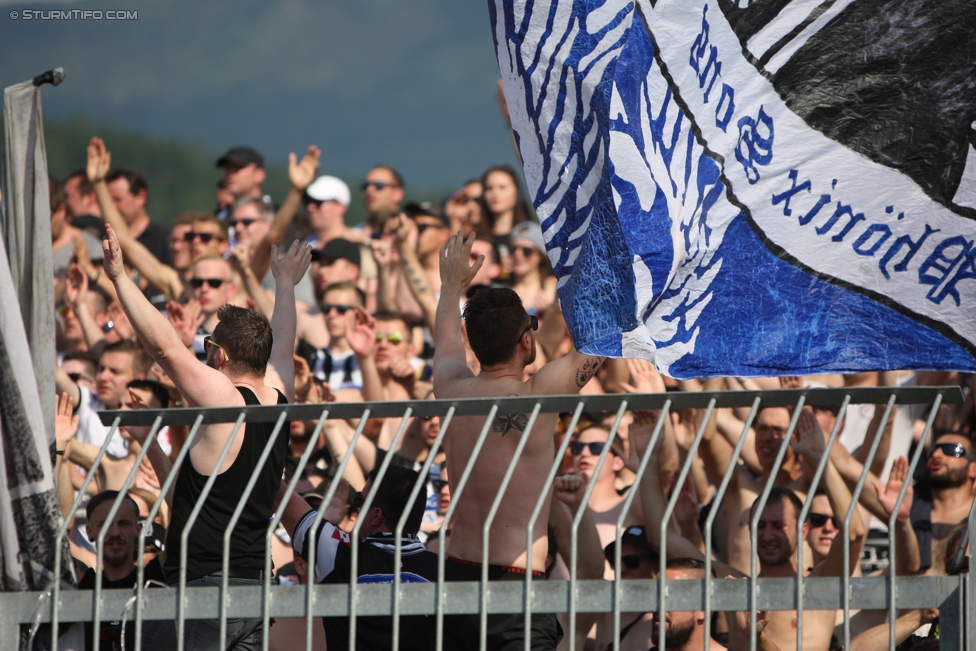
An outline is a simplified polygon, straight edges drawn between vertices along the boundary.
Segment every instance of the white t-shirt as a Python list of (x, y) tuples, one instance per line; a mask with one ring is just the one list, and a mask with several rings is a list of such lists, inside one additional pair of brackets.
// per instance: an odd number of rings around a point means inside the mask
[[(79, 420), (78, 432), (75, 437), (79, 442), (101, 447), (111, 428), (102, 424), (97, 412), (108, 409), (88, 387), (79, 386), (80, 396), (80, 405), (78, 410)], [(128, 443), (122, 436), (120, 432), (116, 431), (106, 451), (110, 456), (119, 459), (128, 455)]]

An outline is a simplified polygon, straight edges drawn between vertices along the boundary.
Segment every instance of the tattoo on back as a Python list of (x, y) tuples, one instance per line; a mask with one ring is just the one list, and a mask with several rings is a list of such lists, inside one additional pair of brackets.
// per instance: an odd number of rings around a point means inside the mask
[[(499, 433), (503, 436), (513, 430), (520, 432), (524, 432), (528, 422), (528, 414), (512, 414), (510, 415), (500, 415), (495, 417), (492, 424), (492, 428), (493, 432)], [(507, 396), (517, 396), (518, 394), (512, 393)]]
[(589, 358), (585, 360), (581, 368), (576, 369), (576, 384), (578, 388), (582, 389), (593, 376), (597, 370), (603, 358)]

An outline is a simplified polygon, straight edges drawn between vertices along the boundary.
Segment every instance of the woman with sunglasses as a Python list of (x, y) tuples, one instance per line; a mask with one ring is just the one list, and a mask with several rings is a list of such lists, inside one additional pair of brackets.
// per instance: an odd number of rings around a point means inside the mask
[(533, 222), (524, 222), (514, 227), (509, 241), (512, 260), (511, 287), (520, 297), (529, 315), (542, 314), (556, 300), (556, 282), (547, 256), (541, 228)]

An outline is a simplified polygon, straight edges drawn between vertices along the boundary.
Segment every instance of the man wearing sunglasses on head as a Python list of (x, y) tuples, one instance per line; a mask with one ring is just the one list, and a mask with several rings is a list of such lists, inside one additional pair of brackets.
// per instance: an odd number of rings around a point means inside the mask
[[(604, 359), (575, 351), (542, 367), (532, 378), (524, 382), (525, 368), (535, 362), (537, 321), (528, 315), (517, 293), (508, 288), (484, 289), (470, 297), (464, 308), (463, 322), (469, 343), (481, 367), (477, 376), (468, 367), (459, 306), (463, 292), (485, 263), (481, 255), (472, 264), (469, 258), (474, 240), (473, 233), (466, 241), (459, 232), (442, 248), (440, 264), (441, 288), (436, 317), (434, 371), (435, 394), (442, 399), (502, 396), (531, 396), (576, 393), (595, 375)], [(500, 413), (489, 423), (488, 440), (482, 447), (469, 479), (472, 489), (455, 497), (457, 504), (451, 538), (446, 551), (448, 580), (467, 580), (481, 576), (482, 528), (522, 436), (528, 437), (504, 497), (506, 507), (497, 512), (489, 537), (489, 575), (492, 580), (523, 580), (531, 553), (532, 572), (544, 571), (548, 547), (547, 524), (549, 513), (547, 501), (534, 526), (532, 547), (527, 550), (525, 525), (542, 494), (555, 453), (553, 432), (559, 414), (539, 414), (531, 431), (527, 432), (528, 414)], [(467, 466), (486, 420), (484, 416), (455, 418), (445, 442), (448, 466), (459, 469)], [(522, 615), (488, 615), (488, 649), (523, 648), (525, 623)], [(445, 649), (468, 648), (479, 637), (479, 618), (462, 616), (446, 623)], [(531, 625), (532, 649), (555, 649), (563, 635), (554, 614), (533, 615)]]
[[(140, 340), (175, 384), (189, 407), (236, 407), (283, 404), (294, 400), (295, 287), (310, 263), (310, 248), (295, 242), (282, 259), (273, 250), (272, 267), (277, 281), (275, 309), (271, 322), (257, 312), (233, 306), (224, 307), (207, 345), (207, 363), (201, 365), (166, 318), (145, 298), (123, 269), (121, 250), (113, 229), (107, 226), (108, 240), (103, 243), (105, 273), (114, 284), (121, 303)], [(233, 422), (204, 425), (189, 451), (188, 461), (180, 468), (173, 494), (170, 526), (168, 530), (166, 571), (169, 582), (179, 581), (182, 531), (210, 475), (218, 475), (202, 508), (201, 517), (188, 535), (186, 572), (189, 586), (213, 586), (221, 584), (223, 536), (240, 497), (241, 487), (249, 481), (257, 481), (234, 530), (230, 549), (231, 585), (259, 585), (263, 579), (265, 530), (274, 508), (274, 496), (280, 485), (289, 439), (284, 435), (262, 466), (257, 465), (273, 431), (273, 424), (247, 423), (236, 433), (222, 466), (215, 465), (234, 429)], [(186, 630), (187, 649), (214, 648), (221, 628), (212, 620), (191, 620)], [(144, 638), (148, 648), (173, 649), (176, 645), (174, 622), (147, 623)], [(233, 620), (227, 634), (243, 647), (255, 644), (254, 633), (261, 619)], [(153, 465), (158, 477), (165, 477), (170, 469)]]

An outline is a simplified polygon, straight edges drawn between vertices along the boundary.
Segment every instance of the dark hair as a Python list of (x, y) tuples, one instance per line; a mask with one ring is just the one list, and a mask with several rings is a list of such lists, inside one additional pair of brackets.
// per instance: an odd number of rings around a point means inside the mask
[(519, 336), (530, 320), (519, 296), (514, 290), (507, 288), (486, 288), (474, 293), (469, 299), (464, 308), (463, 315), (469, 343), (479, 362), (483, 367), (491, 366), (511, 360), (514, 355)]
[(62, 184), (58, 182), (55, 178), (49, 175), (49, 200), (50, 212), (52, 216), (55, 211), (65, 203), (66, 196)]
[[(486, 182), (489, 175), (493, 173), (499, 172), (507, 174), (511, 179), (516, 189), (516, 201), (514, 209), (512, 225), (513, 227), (518, 224), (527, 221), (533, 221), (520, 181), (517, 173), (510, 165), (497, 165), (489, 168), (484, 172), (481, 178), (482, 188), (486, 187)], [(495, 216), (490, 211), (484, 198), (484, 193), (479, 200), (490, 227), (494, 227)]]
[(89, 351), (76, 350), (74, 351), (70, 351), (65, 353), (62, 359), (62, 364), (66, 361), (81, 361), (90, 367), (92, 377), (96, 375), (98, 366), (98, 357)]
[(110, 183), (122, 178), (127, 180), (129, 187), (129, 192), (134, 195), (144, 190), (148, 194), (148, 185), (144, 176), (140, 173), (130, 168), (117, 168), (109, 173), (106, 178), (106, 183)]
[(133, 374), (136, 375), (147, 373), (152, 365), (152, 359), (140, 342), (131, 340), (121, 340), (106, 346), (102, 352), (103, 357), (107, 353), (127, 353), (132, 355), (132, 360)]
[[(120, 491), (112, 490), (107, 490), (99, 493), (90, 499), (86, 507), (86, 518), (91, 524), (92, 515), (99, 505), (107, 501), (112, 501), (118, 497)], [(138, 504), (127, 493), (122, 502), (128, 501), (134, 509), (138, 518), (139, 510)]]
[(221, 307), (217, 313), (219, 321), (213, 332), (214, 340), (224, 348), (231, 363), (238, 371), (265, 375), (273, 344), (273, 335), (269, 321), (265, 316), (255, 311), (230, 304)]
[(79, 193), (83, 196), (87, 196), (95, 192), (94, 187), (87, 175), (87, 171), (84, 169), (78, 169), (68, 175), (65, 179), (64, 184), (73, 178), (80, 177), (78, 188)]
[[(136, 379), (129, 382), (126, 386), (128, 388), (146, 391), (150, 391), (155, 399), (159, 404), (160, 409), (168, 407), (169, 401), (169, 392), (162, 384), (154, 380), (144, 379)], [(146, 406), (153, 408), (150, 404)]]
[(703, 560), (692, 558), (673, 558), (668, 560), (665, 566), (668, 569), (676, 569), (705, 570), (705, 564)]
[[(390, 465), (378, 488), (375, 483), (379, 468), (374, 468), (367, 476), (367, 480), (373, 480), (374, 484), (372, 490), (374, 496), (372, 505), (382, 509), (386, 519), (387, 525), (391, 530), (395, 529), (407, 505), (407, 501), (420, 474), (408, 468)], [(404, 527), (404, 532), (410, 534), (416, 534), (419, 530), (426, 505), (427, 496), (426, 485), (411, 506), (410, 513)]]
[[(791, 489), (784, 487), (773, 487), (770, 493), (767, 501), (766, 508), (771, 505), (786, 500), (792, 505), (794, 512), (794, 517), (798, 519), (803, 506), (801, 501)], [(750, 517), (754, 514), (754, 510), (762, 496), (758, 496), (750, 508)]]
[(375, 314), (375, 318), (377, 322), (386, 322), (399, 321), (403, 323), (408, 332), (402, 333), (407, 336), (411, 326), (409, 324), (401, 313), (393, 311), (380, 311)]
[(394, 178), (396, 182), (399, 187), (405, 189), (405, 184), (402, 175), (394, 168), (388, 165), (384, 164), (377, 164), (372, 167), (370, 171), (378, 169), (383, 169), (388, 171)]

